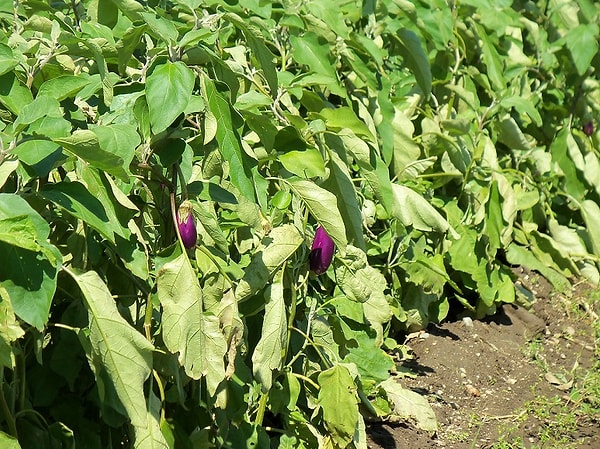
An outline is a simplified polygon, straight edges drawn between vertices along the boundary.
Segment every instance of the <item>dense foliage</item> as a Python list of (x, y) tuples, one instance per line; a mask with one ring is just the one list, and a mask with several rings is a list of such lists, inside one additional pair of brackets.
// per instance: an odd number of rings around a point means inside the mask
[[(435, 432), (435, 418), (425, 399), (400, 385), (396, 364), (407, 354), (397, 337), (453, 314), (483, 317), (503, 302), (528, 301), (528, 292), (515, 286), (510, 266), (520, 264), (543, 273), (560, 291), (569, 289), (569, 278), (584, 276), (598, 283), (600, 248), (600, 166), (597, 121), (600, 111), (599, 5), (591, 0), (512, 1), (508, 0), (261, 1), (257, 0), (84, 0), (80, 1), (0, 0), (0, 446), (10, 448), (366, 448), (365, 418), (413, 419), (424, 429)], [(337, 248), (332, 264), (320, 261), (311, 272), (308, 255), (319, 225)]]

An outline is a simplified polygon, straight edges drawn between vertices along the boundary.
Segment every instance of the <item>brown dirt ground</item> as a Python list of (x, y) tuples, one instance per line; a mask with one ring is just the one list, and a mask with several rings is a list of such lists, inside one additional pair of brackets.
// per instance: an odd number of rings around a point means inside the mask
[[(368, 448), (373, 449), (412, 449), (447, 448), (460, 449), (491, 448), (501, 435), (511, 444), (502, 447), (554, 448), (551, 442), (540, 440), (540, 428), (552, 424), (553, 416), (548, 416), (545, 423), (532, 413), (532, 406), (525, 405), (541, 397), (554, 398), (560, 403), (568, 404), (569, 385), (553, 385), (547, 377), (547, 373), (571, 373), (575, 367), (588, 368), (599, 354), (591, 327), (595, 312), (574, 314), (574, 304), (586, 295), (585, 286), (576, 287), (570, 298), (555, 294), (549, 284), (536, 274), (518, 270), (521, 284), (535, 296), (531, 311), (505, 304), (499, 314), (487, 320), (469, 323), (462, 320), (429, 326), (425, 331), (408, 337), (407, 343), (415, 357), (402, 365), (415, 375), (399, 379), (402, 385), (427, 396), (438, 420), (438, 431), (433, 437), (409, 423), (400, 424), (389, 422), (368, 424)], [(600, 449), (600, 416), (579, 416), (571, 434), (565, 435), (571, 444), (581, 448)], [(537, 358), (532, 353), (530, 341), (535, 341)]]

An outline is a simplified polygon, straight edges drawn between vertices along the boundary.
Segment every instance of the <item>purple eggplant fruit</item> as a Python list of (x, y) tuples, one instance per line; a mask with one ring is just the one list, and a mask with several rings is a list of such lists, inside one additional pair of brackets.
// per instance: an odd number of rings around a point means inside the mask
[(335, 244), (323, 227), (319, 226), (316, 231), (314, 239), (309, 256), (309, 262), (311, 271), (318, 275), (326, 272), (332, 261), (335, 248)]
[(193, 205), (187, 200), (181, 203), (177, 212), (177, 224), (180, 236), (185, 247), (189, 249), (195, 246), (197, 239), (197, 235), (196, 226), (193, 213)]

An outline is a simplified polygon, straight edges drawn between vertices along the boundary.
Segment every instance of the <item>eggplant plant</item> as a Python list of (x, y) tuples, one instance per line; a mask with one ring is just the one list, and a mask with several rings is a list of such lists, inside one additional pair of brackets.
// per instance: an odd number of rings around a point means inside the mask
[(593, 1), (348, 1), (333, 5), (323, 0), (273, 2), (250, 0), (81, 0), (54, 2), (0, 0), (0, 446), (8, 448), (367, 448), (366, 419), (409, 420), (432, 435), (438, 428), (428, 399), (402, 387), (400, 365), (410, 355), (402, 336), (452, 316), (485, 317), (506, 301), (528, 304), (532, 295), (515, 286), (512, 266), (523, 265), (542, 274), (560, 291), (567, 292), (574, 277), (599, 282), (600, 233), (599, 134), (594, 126), (600, 113), (599, 8)]

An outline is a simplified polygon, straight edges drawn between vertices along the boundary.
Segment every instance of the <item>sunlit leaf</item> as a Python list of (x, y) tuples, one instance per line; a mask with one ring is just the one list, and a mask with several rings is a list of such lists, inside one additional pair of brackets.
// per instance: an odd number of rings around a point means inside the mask
[(69, 271), (69, 273), (77, 283), (83, 295), (89, 316), (89, 340), (91, 344), (90, 362), (97, 376), (101, 375), (97, 370), (103, 370), (112, 383), (122, 405), (134, 427), (146, 428), (148, 424), (147, 419), (147, 408), (142, 385), (151, 373), (153, 345), (147, 340), (120, 315), (112, 296), (106, 285), (95, 271), (89, 271), (81, 274)]
[(219, 384), (225, 377), (224, 357), (227, 350), (227, 343), (220, 329), (218, 316), (203, 311), (202, 291), (199, 286), (197, 277), (187, 257), (182, 254), (174, 260), (164, 265), (159, 272), (157, 281), (158, 297), (163, 308), (162, 323), (162, 331), (165, 344), (172, 353), (177, 354), (180, 365), (185, 369), (187, 375), (194, 379), (205, 377), (210, 395), (214, 394)]
[(346, 247), (347, 241), (344, 221), (337, 207), (337, 199), (334, 194), (318, 186), (311, 181), (297, 178), (287, 179), (293, 192), (302, 199), (313, 216), (335, 242), (336, 246), (342, 250)]
[(178, 116), (184, 111), (190, 100), (194, 86), (195, 78), (193, 72), (181, 62), (166, 62), (155, 68), (153, 72), (148, 76), (145, 89), (149, 112), (151, 126), (154, 133), (158, 133), (164, 130), (173, 123)]
[(318, 377), (318, 382), (320, 386), (318, 401), (323, 411), (323, 417), (325, 425), (338, 445), (345, 447), (353, 438), (354, 433), (358, 420), (358, 406), (356, 392), (356, 386), (347, 368), (338, 364), (320, 373)]
[(282, 280), (282, 276), (280, 276), (265, 290), (265, 311), (261, 333), (261, 337), (256, 346), (252, 356), (253, 370), (255, 376), (260, 383), (263, 391), (267, 391), (271, 389), (273, 371), (281, 368), (283, 357), (287, 342), (287, 318)]
[(385, 391), (389, 400), (393, 406), (393, 415), (397, 419), (410, 420), (414, 420), (418, 427), (432, 434), (437, 431), (437, 420), (434, 412), (427, 400), (427, 398), (411, 390), (403, 388), (395, 379), (391, 378), (381, 383), (381, 386)]
[(255, 294), (266, 285), (271, 276), (275, 273), (280, 266), (293, 255), (302, 243), (303, 240), (297, 229), (292, 225), (283, 225), (273, 229), (263, 240), (263, 243), (253, 257), (250, 265), (246, 268), (244, 276), (239, 283), (235, 290), (236, 298), (240, 301), (246, 299)]

